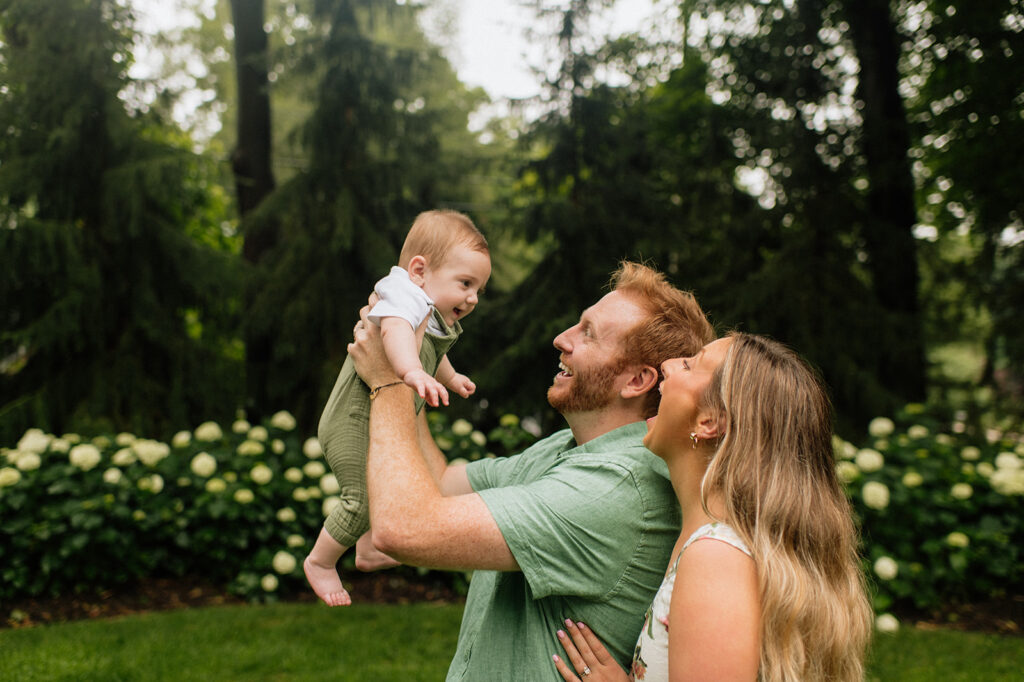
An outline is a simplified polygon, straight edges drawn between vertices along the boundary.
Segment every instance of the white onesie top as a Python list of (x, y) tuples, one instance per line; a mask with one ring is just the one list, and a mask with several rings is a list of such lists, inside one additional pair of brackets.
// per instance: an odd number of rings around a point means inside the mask
[(434, 302), (423, 289), (413, 283), (407, 270), (398, 266), (393, 266), (388, 275), (375, 283), (374, 290), (380, 300), (371, 309), (368, 316), (370, 320), (379, 326), (383, 317), (398, 317), (407, 321), (415, 331), (427, 316), (431, 316), (426, 330), (434, 336), (443, 336), (447, 333), (440, 327), (430, 314)]
[(728, 543), (750, 556), (750, 551), (732, 528), (722, 523), (715, 522), (702, 526), (693, 533), (681, 549), (674, 563), (668, 571), (645, 616), (644, 625), (637, 643), (630, 672), (630, 679), (640, 682), (669, 682), (669, 638), (668, 634), (670, 606), (679, 559), (686, 548), (699, 539), (710, 538)]

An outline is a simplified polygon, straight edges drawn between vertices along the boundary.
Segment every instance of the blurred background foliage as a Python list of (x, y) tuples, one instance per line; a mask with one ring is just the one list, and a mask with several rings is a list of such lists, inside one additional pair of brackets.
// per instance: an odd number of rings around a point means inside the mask
[[(860, 433), (870, 418), (924, 400), (939, 414), (966, 409), (969, 428), (1020, 425), (1024, 356), (1024, 213), (1018, 177), (1024, 142), (1024, 9), (1020, 0), (757, 0), (684, 0), (662, 3), (673, 40), (631, 34), (605, 39), (590, 28), (612, 0), (529, 1), (553, 56), (541, 96), (471, 131), (467, 122), (488, 95), (464, 85), (417, 20), (426, 3), (373, 0), (216, 1), (195, 27), (160, 36), (139, 35), (129, 3), (113, 0), (0, 0), (0, 406), (0, 442), (13, 443), (31, 426), (50, 432), (128, 430), (161, 438), (208, 419), (228, 420), (241, 406), (254, 421), (285, 408), (311, 433), (344, 356), (354, 318), (373, 284), (395, 260), (405, 232), (418, 211), (443, 206), (467, 212), (492, 242), (496, 273), (452, 360), (480, 385), (475, 398), (450, 409), (489, 428), (505, 410), (532, 416), (548, 430), (557, 420), (542, 398), (558, 361), (550, 341), (595, 300), (620, 259), (645, 260), (697, 295), (719, 329), (740, 328), (785, 340), (820, 367), (833, 391), (841, 432)], [(128, 76), (140, 44), (164, 52), (163, 70), (146, 81)], [(182, 118), (182, 101), (198, 92), (201, 101)]]

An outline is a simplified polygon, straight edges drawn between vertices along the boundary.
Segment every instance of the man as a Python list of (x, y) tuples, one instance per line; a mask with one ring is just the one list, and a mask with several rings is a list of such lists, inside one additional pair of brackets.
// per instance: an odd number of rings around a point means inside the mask
[(457, 651), (448, 673), (448, 680), (521, 680), (559, 679), (550, 655), (561, 650), (556, 634), (567, 618), (586, 621), (622, 665), (630, 660), (645, 612), (659, 585), (680, 528), (679, 512), (665, 464), (641, 445), (646, 419), (657, 411), (660, 363), (668, 358), (694, 355), (714, 334), (693, 296), (669, 286), (661, 274), (639, 264), (624, 263), (612, 278), (613, 290), (584, 312), (579, 322), (554, 339), (561, 367), (548, 392), (549, 403), (564, 415), (569, 427), (537, 443), (518, 456), (449, 467), (430, 436), (424, 416), (414, 417), (411, 394), (387, 363), (375, 327), (360, 322), (349, 351), (363, 380), (376, 392), (372, 401), (367, 473), (373, 541), (378, 549), (404, 563), (443, 569), (475, 570), (468, 597)]

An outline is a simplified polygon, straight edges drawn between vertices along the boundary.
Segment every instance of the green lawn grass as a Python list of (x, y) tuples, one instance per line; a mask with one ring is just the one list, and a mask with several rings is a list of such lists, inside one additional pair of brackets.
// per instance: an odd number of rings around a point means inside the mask
[[(193, 609), (24, 629), (0, 631), (0, 681), (131, 680), (303, 681), (394, 680), (405, 682), (443, 680), (456, 642), (462, 607), (421, 604), (402, 606), (359, 605), (337, 610), (310, 604), (282, 604), (267, 606), (239, 606)], [(876, 637), (869, 663), (869, 680), (968, 682), (1019, 680), (1024, 666), (1024, 638), (905, 628), (898, 633)]]

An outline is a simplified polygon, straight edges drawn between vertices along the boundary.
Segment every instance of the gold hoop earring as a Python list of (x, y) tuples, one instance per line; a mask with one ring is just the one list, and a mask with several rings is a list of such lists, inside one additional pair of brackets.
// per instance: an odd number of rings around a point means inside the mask
[(693, 449), (697, 449), (700, 440), (696, 432), (691, 432), (690, 437)]

